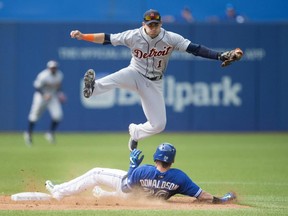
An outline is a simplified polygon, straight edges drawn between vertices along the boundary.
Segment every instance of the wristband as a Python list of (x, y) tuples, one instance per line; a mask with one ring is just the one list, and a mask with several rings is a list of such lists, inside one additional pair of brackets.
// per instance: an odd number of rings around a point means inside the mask
[(94, 42), (95, 39), (94, 34), (83, 34), (82, 36), (82, 40), (93, 42)]

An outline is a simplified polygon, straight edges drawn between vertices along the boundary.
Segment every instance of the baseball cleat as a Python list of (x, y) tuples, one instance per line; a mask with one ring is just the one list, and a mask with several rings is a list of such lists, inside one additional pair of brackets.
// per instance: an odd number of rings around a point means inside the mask
[(49, 133), (45, 133), (45, 137), (48, 142), (52, 144), (56, 143), (55, 142), (55, 138), (53, 133), (47, 132)]
[(26, 132), (24, 132), (24, 135), (23, 135), (25, 143), (28, 147), (32, 147), (32, 137), (30, 133)]
[(100, 186), (95, 186), (92, 192), (94, 197), (100, 198), (102, 196), (103, 190)]
[(63, 197), (56, 192), (54, 191), (55, 185), (49, 180), (48, 179), (45, 183), (45, 186), (47, 190), (51, 193), (52, 197), (58, 200), (61, 200)]
[(128, 147), (130, 151), (132, 151), (137, 148), (138, 144), (138, 142), (134, 140), (130, 137), (130, 138), (128, 142)]
[(85, 88), (84, 86), (83, 93), (84, 97), (88, 98), (92, 95), (94, 88), (95, 80), (96, 74), (95, 76), (95, 71), (93, 69), (89, 69), (84, 75), (84, 82)]
[(54, 185), (50, 180), (48, 180), (45, 182), (45, 186), (48, 191), (52, 194), (53, 194), (53, 190), (55, 186)]
[(222, 203), (224, 203), (232, 201), (236, 199), (237, 198), (235, 193), (231, 192), (228, 192), (228, 193), (224, 195), (221, 199)]

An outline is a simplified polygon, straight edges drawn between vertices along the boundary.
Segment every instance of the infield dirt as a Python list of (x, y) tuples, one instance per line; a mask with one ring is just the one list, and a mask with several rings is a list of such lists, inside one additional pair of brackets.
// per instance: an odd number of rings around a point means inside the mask
[(67, 197), (60, 201), (54, 200), (54, 199), (47, 201), (13, 201), (10, 196), (0, 196), (0, 210), (110, 210), (123, 209), (127, 210), (131, 209), (136, 210), (147, 209), (156, 210), (165, 210), (169, 209), (178, 210), (201, 209), (231, 209), (248, 208), (247, 206), (239, 205), (235, 203), (223, 204), (217, 204), (219, 205), (202, 203), (197, 202), (194, 198), (186, 197), (173, 197), (167, 201), (153, 200), (142, 199), (132, 200), (123, 199), (115, 198), (108, 197), (99, 199), (92, 197), (85, 197), (79, 196), (71, 197)]

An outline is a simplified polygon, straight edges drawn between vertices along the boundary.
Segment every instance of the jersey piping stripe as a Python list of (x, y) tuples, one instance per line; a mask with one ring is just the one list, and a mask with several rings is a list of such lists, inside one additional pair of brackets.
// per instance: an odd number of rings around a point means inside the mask
[[(141, 35), (143, 39), (147, 44), (148, 45), (147, 52), (148, 53), (150, 48), (149, 43), (144, 36), (141, 30), (143, 29), (144, 32), (145, 30), (143, 27), (139, 29)], [(148, 57), (146, 60), (146, 71), (145, 75), (147, 78), (148, 70), (148, 63), (149, 65), (148, 61)]]
[[(163, 37), (159, 39), (155, 44), (156, 48), (157, 47), (157, 43), (158, 43), (163, 40), (164, 36), (165, 38), (166, 31), (164, 31), (162, 36)], [(154, 71), (154, 65), (153, 67), (153, 74), (155, 78)], [(154, 64), (154, 56), (153, 58), (153, 66)], [(163, 71), (162, 74), (163, 76)]]

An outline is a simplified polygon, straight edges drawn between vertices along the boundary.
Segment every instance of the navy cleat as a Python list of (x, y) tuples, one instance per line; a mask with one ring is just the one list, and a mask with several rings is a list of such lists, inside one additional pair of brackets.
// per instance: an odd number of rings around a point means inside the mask
[(85, 84), (83, 91), (83, 93), (84, 97), (89, 98), (92, 94), (94, 90), (95, 78), (96, 77), (95, 72), (93, 69), (90, 69), (85, 73), (84, 78), (84, 86)]

